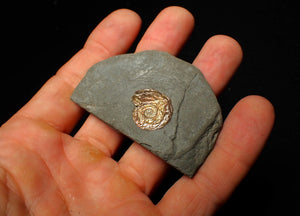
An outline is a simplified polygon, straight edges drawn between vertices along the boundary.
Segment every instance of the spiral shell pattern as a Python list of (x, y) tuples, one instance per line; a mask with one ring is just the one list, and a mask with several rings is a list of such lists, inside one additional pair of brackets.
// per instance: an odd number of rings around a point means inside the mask
[(165, 126), (170, 120), (172, 116), (173, 110), (172, 104), (169, 98), (158, 91), (151, 89), (143, 89), (135, 92), (131, 99), (135, 106), (133, 113), (133, 119), (137, 126), (142, 129), (147, 130), (156, 130), (161, 128)]

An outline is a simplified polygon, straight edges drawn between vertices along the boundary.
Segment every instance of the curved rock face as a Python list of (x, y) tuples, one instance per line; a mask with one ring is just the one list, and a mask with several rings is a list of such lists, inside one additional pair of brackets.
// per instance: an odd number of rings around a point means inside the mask
[[(89, 112), (93, 114), (114, 128), (146, 148), (186, 175), (192, 177), (204, 161), (214, 146), (216, 139), (222, 124), (222, 119), (221, 110), (214, 93), (202, 74), (199, 69), (192, 65), (165, 52), (157, 51), (146, 51), (134, 54), (127, 54), (116, 56), (100, 62), (92, 66), (72, 94), (71, 99), (76, 103)], [(150, 89), (156, 91), (170, 99), (172, 107), (172, 113), (171, 117), (164, 126), (156, 130), (146, 130), (138, 126), (133, 118), (133, 112), (135, 108), (132, 98), (136, 92), (143, 89)], [(145, 109), (145, 115), (150, 118), (155, 113), (159, 111)]]

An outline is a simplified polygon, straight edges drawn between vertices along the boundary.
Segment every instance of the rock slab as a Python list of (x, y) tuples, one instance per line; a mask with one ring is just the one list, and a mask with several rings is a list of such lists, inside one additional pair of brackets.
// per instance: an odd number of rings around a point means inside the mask
[[(146, 51), (133, 54), (125, 54), (109, 58), (96, 64), (89, 69), (86, 75), (75, 89), (71, 97), (73, 101), (86, 110), (105, 122), (109, 125), (135, 141), (189, 177), (193, 177), (196, 172), (213, 148), (220, 129), (222, 125), (222, 119), (221, 110), (217, 100), (212, 90), (199, 69), (187, 62), (173, 56), (165, 52), (157, 51)], [(142, 89), (155, 89), (170, 98), (173, 108), (173, 112), (171, 120), (162, 128), (150, 131), (139, 128), (133, 120), (132, 114), (135, 107), (131, 99), (135, 92)]]

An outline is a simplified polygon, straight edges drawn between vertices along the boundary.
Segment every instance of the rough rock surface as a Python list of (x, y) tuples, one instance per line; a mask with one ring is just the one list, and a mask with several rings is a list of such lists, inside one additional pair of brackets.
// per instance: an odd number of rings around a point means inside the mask
[[(135, 54), (127, 54), (116, 56), (100, 62), (91, 67), (83, 79), (72, 94), (71, 99), (83, 108), (96, 116), (114, 128), (132, 139), (149, 150), (186, 175), (192, 177), (204, 161), (214, 146), (217, 136), (222, 124), (221, 110), (214, 94), (201, 72), (196, 67), (165, 52), (155, 51), (145, 51)], [(135, 107), (131, 100), (131, 98), (138, 89), (154, 89), (162, 93), (171, 99), (173, 108), (173, 114), (171, 120), (161, 129), (151, 131), (142, 129), (137, 126), (133, 120), (132, 113)]]

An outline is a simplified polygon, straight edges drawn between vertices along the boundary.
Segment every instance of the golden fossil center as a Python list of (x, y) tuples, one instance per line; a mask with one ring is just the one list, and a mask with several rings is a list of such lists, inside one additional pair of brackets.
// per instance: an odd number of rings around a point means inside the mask
[(170, 120), (172, 116), (173, 110), (172, 106), (171, 101), (168, 97), (156, 90), (152, 89), (143, 89), (135, 92), (131, 99), (135, 107), (132, 115), (134, 121), (139, 128), (146, 130), (156, 130), (161, 128), (165, 126)]

